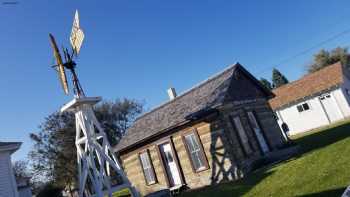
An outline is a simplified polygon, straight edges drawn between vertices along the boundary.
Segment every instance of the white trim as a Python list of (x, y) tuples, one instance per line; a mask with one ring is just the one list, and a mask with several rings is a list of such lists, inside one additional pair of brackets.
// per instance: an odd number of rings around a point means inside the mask
[(331, 121), (328, 114), (327, 113), (323, 104), (320, 98), (320, 96), (316, 97), (318, 98), (318, 102), (319, 101), (324, 114), (326, 117), (328, 121), (328, 124), (332, 123), (331, 122)]

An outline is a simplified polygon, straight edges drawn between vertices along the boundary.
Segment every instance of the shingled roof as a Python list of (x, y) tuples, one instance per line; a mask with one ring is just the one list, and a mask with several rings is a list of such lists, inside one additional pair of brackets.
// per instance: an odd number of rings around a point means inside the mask
[(305, 98), (335, 87), (340, 84), (344, 82), (344, 70), (342, 64), (339, 62), (328, 66), (320, 70), (310, 74), (306, 75), (300, 79), (287, 84), (273, 90), (273, 92), (276, 96), (268, 101), (273, 110), (287, 106), (292, 103), (296, 102)]
[(115, 151), (120, 151), (136, 143), (139, 143), (166, 131), (170, 128), (186, 123), (190, 121), (188, 117), (196, 113), (210, 110), (222, 104), (223, 103), (234, 72), (238, 69), (244, 72), (248, 77), (256, 79), (237, 62), (235, 65), (231, 66), (222, 72), (208, 79), (202, 83), (194, 87), (193, 88), (160, 106), (140, 116), (128, 130), (126, 134), (115, 148)]

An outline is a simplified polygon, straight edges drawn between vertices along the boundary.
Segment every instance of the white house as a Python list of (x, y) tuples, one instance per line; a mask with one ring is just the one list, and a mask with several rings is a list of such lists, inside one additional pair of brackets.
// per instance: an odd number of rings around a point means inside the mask
[(19, 196), (16, 182), (13, 169), (11, 163), (11, 154), (18, 150), (20, 147), (21, 143), (19, 142), (0, 142), (0, 197), (17, 197)]
[(303, 132), (338, 121), (350, 116), (350, 72), (338, 62), (311, 74), (306, 75), (298, 80), (282, 86), (272, 91), (276, 96), (269, 101), (271, 107), (275, 113), (280, 126), (287, 134), (292, 135)]

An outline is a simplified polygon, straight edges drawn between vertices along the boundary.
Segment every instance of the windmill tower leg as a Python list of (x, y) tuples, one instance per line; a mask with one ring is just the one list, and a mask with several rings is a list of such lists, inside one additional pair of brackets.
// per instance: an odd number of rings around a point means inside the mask
[(124, 188), (129, 188), (133, 196), (139, 196), (132, 187), (113, 152), (109, 143), (106, 135), (95, 116), (92, 106), (101, 99), (97, 97), (86, 97), (82, 98), (76, 98), (64, 106), (60, 111), (72, 110), (75, 112), (76, 130), (76, 143), (79, 178), (79, 197), (90, 196), (102, 197), (107, 196), (112, 197), (113, 192), (117, 191)]

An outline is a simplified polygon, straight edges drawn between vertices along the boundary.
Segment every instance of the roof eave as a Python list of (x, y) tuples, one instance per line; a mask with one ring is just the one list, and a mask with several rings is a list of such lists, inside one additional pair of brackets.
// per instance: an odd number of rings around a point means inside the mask
[(0, 146), (0, 152), (3, 152), (8, 151), (12, 154), (13, 153), (19, 149), (22, 143), (20, 142), (16, 142), (6, 145)]
[(197, 112), (190, 114), (185, 117), (186, 120), (166, 129), (148, 137), (129, 145), (118, 150), (118, 148), (115, 149), (115, 152), (118, 153), (124, 152), (128, 150), (138, 146), (152, 139), (165, 134), (166, 133), (176, 129), (189, 123), (195, 121), (202, 119), (211, 115), (214, 113), (218, 113), (217, 107), (219, 107), (222, 105), (220, 104), (216, 105), (215, 104), (215, 108), (209, 108), (197, 111)]

